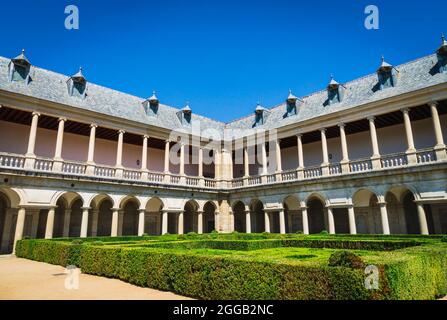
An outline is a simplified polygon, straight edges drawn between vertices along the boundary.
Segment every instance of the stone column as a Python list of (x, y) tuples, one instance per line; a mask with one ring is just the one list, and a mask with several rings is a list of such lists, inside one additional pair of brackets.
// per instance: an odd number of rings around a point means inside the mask
[(342, 173), (348, 173), (350, 172), (350, 168), (349, 163), (350, 162), (346, 135), (345, 129), (345, 125), (346, 124), (343, 123), (339, 124), (340, 134), (341, 144), (342, 154), (342, 158), (341, 163)]
[(95, 146), (96, 132), (96, 128), (99, 127), (95, 124), (91, 124), (90, 126), (90, 130), (89, 145), (88, 152), (87, 165), (86, 172), (89, 176), (94, 174), (95, 164), (94, 160)]
[(380, 202), (382, 203), (378, 203), (380, 210), (382, 226), (383, 234), (387, 235), (391, 234), (390, 233), (389, 221), (387, 212), (386, 203), (384, 202)]
[(420, 233), (423, 235), (429, 235), (429, 231), (428, 226), (426, 215), (423, 203), (418, 203), (420, 202), (416, 203), (417, 207), (419, 224), (420, 226)]
[(355, 211), (353, 206), (349, 206), (351, 207), (348, 207), (348, 214), (349, 224), (350, 234), (355, 235), (357, 234), (356, 225), (355, 215)]
[(266, 233), (270, 233), (271, 232), (270, 225), (270, 213), (268, 211), (264, 211), (265, 223), (265, 231)]
[(112, 237), (116, 237), (118, 236), (119, 212), (120, 209), (118, 208), (112, 208), (112, 220), (111, 231), (111, 235)]
[[(279, 139), (277, 139), (275, 144), (276, 150), (276, 173), (279, 174), (278, 177), (281, 178), (282, 168), (282, 164), (281, 149), (280, 144), (281, 140)], [(279, 180), (281, 179), (276, 179)]]
[(185, 145), (182, 141), (181, 143), (180, 150), (180, 165), (179, 170), (180, 180), (180, 184), (184, 185), (186, 184), (185, 165)]
[(178, 234), (180, 235), (184, 234), (184, 212), (182, 211), (181, 210), (178, 214)]
[(165, 147), (164, 164), (164, 172), (165, 174), (169, 174), (170, 172), (170, 142), (171, 141), (167, 140), (165, 142)]
[(26, 213), (25, 208), (19, 208), (17, 218), (15, 233), (13, 249), (13, 254), (15, 254), (15, 250), (17, 242), (18, 241), (22, 239), (24, 230), (25, 221)]
[(322, 170), (322, 174), (325, 175), (329, 175), (329, 160), (327, 143), (326, 134), (326, 129), (322, 129), (320, 130), (321, 134), (322, 152), (323, 159), (323, 163), (321, 164)]
[(334, 219), (333, 210), (331, 207), (327, 207), (328, 221), (329, 234), (335, 234), (335, 223)]
[(284, 209), (281, 209), (279, 212), (279, 218), (280, 230), (280, 234), (286, 234), (286, 229), (285, 218), (285, 214)]
[(249, 165), (249, 161), (248, 146), (244, 147), (244, 177), (247, 178), (250, 176)]
[(115, 164), (116, 169), (115, 173), (116, 177), (122, 177), (123, 175), (122, 155), (123, 153), (123, 140), (125, 131), (123, 130), (119, 130), (118, 133), (117, 153), (116, 158), (116, 166)]
[(381, 167), (380, 154), (376, 129), (375, 124), (375, 117), (368, 117), (369, 122), (371, 139), (373, 154), (371, 158), (372, 162), (372, 165), (373, 169), (380, 169)]
[(138, 228), (138, 236), (143, 236), (145, 228), (145, 213), (146, 213), (145, 209), (140, 209), (139, 211)]
[(62, 161), (63, 163), (62, 155), (62, 151), (64, 132), (64, 127), (66, 121), (68, 121), (64, 118), (59, 118), (59, 120), (56, 144), (54, 158), (53, 167), (53, 171), (58, 172), (62, 171)]
[(263, 142), (261, 146), (262, 164), (262, 173), (263, 175), (267, 175), (268, 174), (267, 159), (266, 144), (264, 143)]
[(309, 225), (308, 218), (307, 207), (302, 207), (302, 218), (303, 230), (303, 234), (308, 235), (309, 235), (310, 231), (309, 230)]
[(163, 235), (168, 233), (168, 213), (167, 211), (163, 211), (162, 214), (162, 229), (161, 231), (162, 235)]
[(92, 208), (87, 207), (83, 207), (85, 208), (82, 208), (82, 217), (81, 226), (80, 237), (83, 238), (87, 238), (88, 228), (89, 210)]
[(45, 239), (52, 239), (53, 237), (54, 222), (55, 214), (55, 208), (50, 208), (48, 211), (47, 218), (45, 235)]
[(36, 112), (32, 112), (32, 119), (29, 136), (28, 145), (26, 156), (25, 164), (25, 168), (30, 169), (34, 169), (34, 166), (36, 157), (35, 152), (35, 148), (37, 132), (38, 122), (40, 114)]
[(245, 211), (246, 215), (246, 233), (250, 234), (251, 232), (251, 214), (250, 210), (247, 210)]
[(199, 211), (197, 212), (198, 220), (198, 234), (203, 234), (203, 211)]
[(65, 209), (64, 214), (64, 222), (63, 233), (63, 237), (69, 237), (70, 222), (71, 216), (71, 209)]
[(143, 180), (147, 180), (148, 178), (147, 162), (148, 152), (148, 142), (149, 136), (144, 134), (143, 139), (142, 153), (141, 168), (142, 173), (141, 178)]
[(297, 143), (298, 161), (298, 169), (297, 167), (298, 177), (299, 179), (303, 179), (304, 177), (304, 164), (303, 151), (302, 138), (302, 134), (298, 134), (297, 137)]
[(438, 103), (437, 102), (433, 102), (429, 104), (431, 111), (434, 129), (436, 141), (436, 146), (434, 147), (436, 155), (438, 160), (443, 160), (447, 159), (446, 148), (443, 137), (441, 125), (437, 108)]
[(408, 147), (406, 152), (407, 158), (409, 164), (416, 164), (417, 162), (416, 150), (415, 148), (413, 134), (412, 130), (411, 121), (408, 108), (405, 108), (401, 110), (403, 114), (404, 124), (406, 133), (407, 147)]

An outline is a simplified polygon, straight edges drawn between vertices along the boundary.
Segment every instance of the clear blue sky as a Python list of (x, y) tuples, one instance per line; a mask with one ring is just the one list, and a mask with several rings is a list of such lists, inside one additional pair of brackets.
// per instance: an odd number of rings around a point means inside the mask
[[(341, 0), (337, 1), (284, 1), (280, 0), (260, 1), (227, 0), (223, 1), (150, 1), (22, 0), (19, 7), (16, 1), (3, 1), (0, 16), (0, 31), (2, 35), (0, 56), (13, 57), (24, 47), (27, 51), (27, 56), (34, 65), (65, 74), (74, 74), (81, 64), (89, 81), (142, 97), (148, 97), (154, 88), (163, 103), (181, 108), (188, 99), (194, 112), (223, 121), (229, 121), (252, 113), (258, 100), (266, 107), (274, 106), (284, 101), (290, 87), (298, 97), (325, 88), (332, 72), (340, 83), (376, 71), (383, 53), (389, 63), (398, 64), (432, 53), (440, 45), (440, 33), (447, 33), (446, 15), (447, 0), (388, 1)], [(80, 30), (70, 32), (64, 28), (64, 9), (67, 4), (77, 4), (80, 11)], [(364, 28), (364, 9), (370, 3), (380, 8), (380, 30), (371, 31)]]

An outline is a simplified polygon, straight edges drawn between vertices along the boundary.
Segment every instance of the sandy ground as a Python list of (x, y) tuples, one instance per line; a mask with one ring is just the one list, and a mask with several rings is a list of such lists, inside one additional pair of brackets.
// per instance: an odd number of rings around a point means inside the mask
[(65, 284), (67, 276), (65, 268), (58, 266), (21, 259), (11, 256), (0, 256), (0, 300), (182, 300), (189, 299), (169, 292), (164, 292), (151, 289), (138, 287), (119, 280), (83, 274), (79, 275), (79, 290), (66, 290)]

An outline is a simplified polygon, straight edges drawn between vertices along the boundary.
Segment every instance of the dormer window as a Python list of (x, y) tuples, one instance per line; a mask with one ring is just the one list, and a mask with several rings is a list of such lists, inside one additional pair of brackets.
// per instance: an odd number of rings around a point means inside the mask
[(81, 67), (78, 72), (74, 75), (67, 81), (68, 91), (69, 95), (75, 97), (85, 98), (86, 94), (87, 81), (83, 74), (82, 69)]
[(396, 86), (397, 78), (397, 71), (393, 66), (386, 62), (385, 61), (383, 56), (381, 65), (377, 71), (378, 77), (379, 86), (380, 90)]
[(159, 101), (156, 95), (155, 91), (153, 91), (153, 95), (145, 101), (144, 100), (143, 105), (145, 109), (146, 114), (149, 116), (156, 116), (158, 113)]
[(442, 37), (442, 42), (440, 47), (439, 47), (437, 51), (438, 67), (439, 73), (447, 73), (447, 42), (443, 34)]
[(329, 84), (327, 88), (328, 96), (328, 105), (331, 105), (339, 103), (343, 101), (345, 87), (337, 82), (331, 75), (331, 79)]
[(185, 107), (180, 110), (177, 114), (182, 125), (189, 125), (191, 124), (192, 116), (192, 111), (189, 105), (189, 103), (187, 103)]
[(254, 126), (260, 126), (265, 124), (267, 119), (267, 114), (268, 110), (267, 109), (263, 107), (258, 103), (256, 108), (255, 111), (255, 121)]
[(9, 77), (11, 82), (14, 81), (24, 81), (28, 83), (30, 79), (30, 72), (31, 64), (25, 55), (25, 51), (23, 50), (22, 49), (22, 53), (18, 56), (12, 59), (11, 60), (9, 67)]
[(288, 117), (292, 116), (297, 115), (297, 106), (298, 102), (302, 102), (297, 97), (293, 95), (291, 90), (289, 90), (289, 95), (286, 101), (287, 105), (287, 112), (286, 116)]

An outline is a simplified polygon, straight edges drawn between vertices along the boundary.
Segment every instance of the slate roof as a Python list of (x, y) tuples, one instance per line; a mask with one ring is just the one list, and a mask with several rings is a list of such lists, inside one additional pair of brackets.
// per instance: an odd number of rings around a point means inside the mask
[[(8, 66), (11, 60), (7, 58), (0, 57), (0, 90), (3, 90), (71, 106), (134, 121), (173, 130), (182, 128), (182, 124), (176, 115), (181, 110), (161, 103), (158, 109), (158, 117), (146, 115), (143, 105), (145, 99), (120, 92), (91, 83), (87, 83), (87, 94), (85, 99), (69, 96), (67, 88), (67, 76), (32, 66), (30, 76), (31, 80), (29, 84), (22, 82), (10, 82), (8, 78)], [(330, 113), (351, 108), (365, 104), (447, 82), (447, 75), (434, 72), (437, 62), (437, 55), (433, 54), (395, 67), (399, 72), (397, 86), (381, 90), (376, 90), (378, 79), (377, 74), (373, 73), (362, 78), (343, 84), (346, 88), (343, 101), (339, 103), (328, 105), (326, 89), (301, 98), (297, 110), (297, 115), (287, 117), (287, 103), (285, 102), (269, 110), (269, 116), (263, 125), (255, 127), (258, 129), (272, 129), (299, 122)], [(253, 114), (226, 124), (192, 113), (192, 124), (200, 122), (200, 130), (214, 129), (222, 132), (226, 129), (245, 129), (238, 136), (247, 134), (252, 130), (255, 118)]]
[[(447, 82), (447, 73), (439, 73), (435, 72), (437, 63), (437, 59), (436, 55), (430, 55), (411, 62), (394, 67), (399, 71), (397, 86), (380, 90), (376, 90), (378, 81), (378, 77), (376, 73), (371, 74), (359, 79), (343, 84), (346, 87), (343, 102), (334, 104), (327, 105), (328, 94), (326, 90), (319, 91), (308, 96), (301, 98), (302, 101), (297, 108), (297, 114), (286, 118), (287, 110), (287, 104), (285, 102), (271, 109), (269, 117), (263, 125), (256, 127), (259, 128), (272, 129), (299, 122), (334, 112), (351, 108), (368, 103), (380, 100)], [(251, 128), (254, 121), (253, 116), (248, 116), (227, 124), (225, 128), (232, 129), (242, 129)]]

